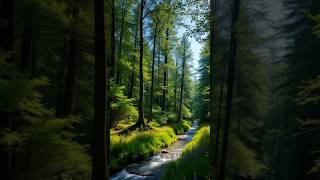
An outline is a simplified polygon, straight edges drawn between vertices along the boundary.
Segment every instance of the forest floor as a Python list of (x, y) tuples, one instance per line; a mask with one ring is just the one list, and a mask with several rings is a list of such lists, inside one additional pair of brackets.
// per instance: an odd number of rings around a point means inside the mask
[(181, 155), (182, 151), (188, 142), (189, 143), (192, 139), (194, 134), (199, 125), (195, 122), (189, 130), (184, 134), (178, 136), (178, 140), (175, 143), (168, 147), (163, 149), (158, 153), (143, 160), (139, 162), (133, 163), (127, 166), (122, 170), (110, 178), (113, 180), (124, 180), (128, 179), (133, 180), (138, 180), (142, 179), (147, 180), (154, 180), (159, 179), (164, 172), (165, 167), (167, 163), (173, 160), (177, 160)]

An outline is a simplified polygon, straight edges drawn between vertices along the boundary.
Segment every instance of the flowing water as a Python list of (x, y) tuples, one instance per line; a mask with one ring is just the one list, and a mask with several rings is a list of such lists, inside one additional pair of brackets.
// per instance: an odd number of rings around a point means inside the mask
[(177, 142), (167, 148), (164, 149), (159, 153), (144, 160), (140, 162), (134, 163), (129, 165), (121, 171), (111, 177), (111, 180), (156, 180), (160, 179), (164, 169), (164, 166), (170, 161), (175, 160), (180, 157), (182, 151), (186, 144), (191, 141), (194, 134), (198, 126), (196, 122), (195, 122), (191, 128), (183, 135), (179, 135), (178, 138)]

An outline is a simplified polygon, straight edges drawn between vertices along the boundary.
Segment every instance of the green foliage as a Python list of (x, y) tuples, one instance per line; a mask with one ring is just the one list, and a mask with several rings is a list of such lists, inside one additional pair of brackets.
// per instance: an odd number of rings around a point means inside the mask
[(11, 152), (19, 159), (16, 162), (17, 169), (14, 176), (15, 179), (20, 179), (27, 176), (31, 179), (37, 180), (46, 179), (69, 178), (78, 179), (89, 178), (90, 174), (90, 160), (85, 147), (72, 140), (77, 136), (73, 131), (73, 127), (80, 122), (80, 118), (71, 116), (63, 119), (56, 119), (52, 110), (48, 109), (41, 103), (42, 97), (39, 89), (50, 86), (47, 78), (43, 77), (35, 79), (27, 79), (20, 77), (21, 74), (17, 73), (13, 66), (5, 62), (4, 58), (0, 58), (0, 64), (8, 68), (0, 68), (0, 76), (5, 78), (0, 78), (0, 110), (4, 123), (8, 123), (8, 126), (0, 128), (0, 148), (1, 152)]
[(179, 134), (183, 134), (190, 129), (192, 125), (190, 121), (183, 120), (180, 122), (178, 122), (171, 125), (169, 126), (172, 127), (174, 129), (175, 133), (176, 134), (181, 135)]
[(127, 135), (111, 135), (111, 168), (114, 170), (118, 169), (129, 163), (134, 162), (141, 159), (149, 156), (158, 152), (163, 148), (175, 142), (177, 138), (172, 128), (166, 127), (160, 128), (154, 128), (154, 130), (142, 131), (134, 131)]
[[(136, 108), (133, 104), (134, 99), (129, 99), (125, 96), (123, 91), (125, 87), (115, 84), (113, 84), (111, 88), (111, 92), (113, 99), (114, 97), (113, 102), (111, 105), (112, 110), (115, 112), (115, 121), (124, 120), (136, 120), (138, 117), (138, 112)], [(116, 124), (116, 122), (113, 122), (113, 124)]]
[(208, 163), (209, 165), (209, 159), (208, 155), (209, 149), (209, 137), (210, 131), (209, 133), (210, 128), (208, 126), (204, 126), (199, 129), (195, 134), (191, 142), (188, 143), (183, 151), (182, 156), (176, 161), (170, 162), (166, 167), (164, 175), (161, 179), (165, 180), (188, 179), (192, 180), (195, 176), (199, 179), (204, 179), (208, 178), (209, 168)]
[(319, 151), (320, 147), (316, 140), (320, 138), (320, 132), (319, 134), (320, 126), (320, 118), (319, 114), (315, 113), (320, 111), (319, 107), (320, 101), (320, 76), (318, 76), (314, 79), (313, 79), (306, 81), (300, 86), (300, 90), (298, 94), (297, 100), (296, 100), (299, 106), (302, 107), (307, 106), (310, 112), (316, 112), (314, 113), (310, 113), (309, 116), (304, 119), (300, 120), (302, 128), (303, 128), (303, 132), (309, 139), (313, 139), (315, 140), (312, 144), (312, 154), (317, 157), (314, 161), (314, 164), (309, 171), (309, 173), (314, 174), (317, 176), (320, 176), (320, 163), (319, 158), (320, 153)]

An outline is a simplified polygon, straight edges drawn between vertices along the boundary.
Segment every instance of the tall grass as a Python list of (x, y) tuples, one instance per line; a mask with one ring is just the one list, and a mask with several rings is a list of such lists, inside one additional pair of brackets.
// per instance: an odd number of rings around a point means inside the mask
[(142, 159), (156, 153), (165, 147), (175, 142), (177, 139), (176, 135), (173, 129), (169, 127), (163, 127), (159, 128), (154, 128), (153, 130), (141, 131), (135, 131), (127, 135), (111, 135), (111, 168), (113, 171), (118, 170), (122, 167), (128, 164)]
[(179, 159), (168, 164), (165, 170), (164, 176), (160, 179), (167, 180), (188, 179), (192, 180), (195, 176), (199, 179), (207, 179), (209, 170), (208, 166), (209, 162), (209, 136), (210, 130), (208, 126), (203, 126), (196, 132), (191, 142), (188, 143), (183, 151), (182, 155)]
[(181, 122), (175, 123), (169, 126), (172, 127), (174, 129), (175, 133), (179, 135), (182, 134), (191, 128), (192, 125), (190, 121), (182, 120)]

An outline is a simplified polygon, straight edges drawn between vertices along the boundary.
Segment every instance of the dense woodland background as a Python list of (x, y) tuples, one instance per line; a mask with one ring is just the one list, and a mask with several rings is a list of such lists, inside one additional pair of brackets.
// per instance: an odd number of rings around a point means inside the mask
[[(320, 63), (319, 59), (320, 39), (320, 0), (281, 0), (283, 16), (275, 21), (270, 19), (273, 6), (266, 2), (257, 0), (208, 1), (204, 0), (108, 0), (0, 0), (0, 148), (1, 180), (25, 180), (106, 179), (126, 165), (144, 158), (175, 142), (177, 134), (183, 134), (190, 126), (192, 121), (198, 121), (201, 125), (191, 144), (187, 146), (181, 158), (169, 164), (163, 179), (194, 179), (222, 179), (311, 180), (320, 179), (320, 105)], [(197, 39), (203, 46), (200, 59), (193, 60), (190, 37)], [(177, 33), (183, 27), (188, 30), (182, 36)], [(193, 24), (186, 23), (186, 19), (192, 20)], [(196, 70), (195, 60), (200, 64)]]

